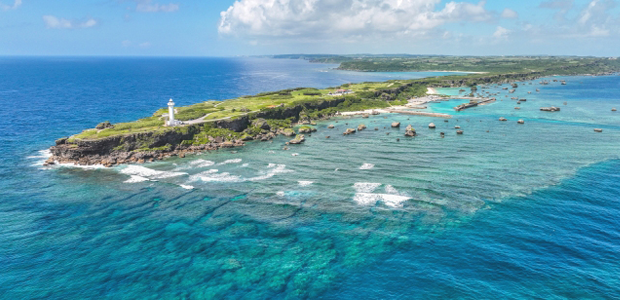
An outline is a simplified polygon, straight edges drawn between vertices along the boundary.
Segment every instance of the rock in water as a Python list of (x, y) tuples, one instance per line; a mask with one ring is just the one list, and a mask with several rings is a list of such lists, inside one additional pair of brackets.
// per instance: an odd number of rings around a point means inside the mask
[(603, 130), (599, 128), (595, 128), (594, 131), (597, 132), (602, 132)]
[(616, 110), (617, 112), (616, 108), (612, 108), (611, 111), (615, 112)]
[(361, 131), (367, 128), (364, 124), (360, 124), (359, 126), (358, 124), (357, 131)]
[(560, 108), (554, 107), (544, 107), (540, 108), (541, 111), (545, 111), (552, 112), (560, 111)]
[(400, 127), (400, 122), (393, 122), (391, 125), (392, 128), (396, 128)]
[(458, 126), (455, 126), (455, 129), (460, 129), (460, 126), (456, 125)]
[(448, 120), (444, 120), (445, 123), (446, 121), (446, 123), (450, 121)]
[(309, 133), (317, 131), (316, 128), (308, 126), (303, 126), (299, 128), (298, 132), (301, 133)]
[(352, 128), (347, 128), (345, 132), (344, 131), (343, 135), (348, 135), (352, 134), (356, 132), (356, 130)]
[(520, 107), (516, 107), (513, 109), (517, 110), (520, 110)]
[(289, 144), (300, 144), (304, 142), (305, 140), (305, 136), (303, 134), (299, 134), (301, 135), (298, 135), (293, 139), (290, 141), (289, 140)]
[(328, 127), (329, 129), (333, 129), (335, 126), (332, 124), (331, 123)]
[(462, 135), (463, 134), (463, 130), (458, 130), (455, 132), (459, 135)]
[(416, 130), (411, 126), (413, 125), (408, 125), (406, 128), (405, 136), (410, 137), (415, 137), (416, 135)]
[(499, 121), (507, 121), (507, 119), (503, 117), (501, 117), (500, 116)]
[(436, 127), (437, 126), (433, 123), (431, 123), (428, 125), (430, 129), (435, 129)]
[(519, 121), (518, 119), (518, 124), (524, 124), (524, 120), (520, 119)]

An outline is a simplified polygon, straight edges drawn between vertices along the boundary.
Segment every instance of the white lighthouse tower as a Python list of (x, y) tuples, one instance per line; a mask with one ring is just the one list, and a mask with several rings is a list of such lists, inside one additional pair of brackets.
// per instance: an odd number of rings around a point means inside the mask
[(171, 98), (168, 103), (169, 112), (168, 117), (169, 120), (168, 121), (167, 125), (170, 126), (175, 126), (177, 122), (174, 117), (174, 106), (175, 104)]

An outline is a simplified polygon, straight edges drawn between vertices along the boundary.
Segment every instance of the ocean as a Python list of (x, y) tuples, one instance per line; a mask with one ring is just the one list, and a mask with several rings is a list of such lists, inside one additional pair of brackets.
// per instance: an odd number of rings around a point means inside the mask
[[(332, 70), (337, 65), (257, 58), (119, 58), (78, 57), (0, 58), (0, 206), (0, 299), (82, 299), (86, 298), (171, 299), (320, 299), (537, 298), (554, 299), (577, 298), (620, 298), (620, 113), (610, 111), (619, 105), (620, 76), (588, 77), (562, 77), (568, 84), (522, 85), (509, 97), (496, 85), (488, 90), (502, 92), (497, 102), (456, 113), (452, 108), (466, 100), (455, 100), (429, 104), (429, 111), (453, 114), (453, 119), (384, 114), (367, 118), (345, 118), (322, 121), (305, 143), (283, 151), (284, 136), (269, 142), (250, 142), (244, 147), (143, 164), (110, 168), (62, 166), (42, 168), (48, 149), (57, 138), (75, 134), (102, 121), (123, 122), (151, 115), (172, 97), (179, 106), (301, 86), (323, 88), (350, 82), (378, 81), (446, 75), (452, 73), (363, 73)], [(369, 128), (348, 137), (340, 133), (363, 123)], [(419, 133), (415, 138), (404, 138), (404, 127), (410, 123)], [(544, 106), (561, 106), (561, 112), (540, 112)], [(439, 89), (442, 94), (458, 94), (458, 89)], [(400, 130), (389, 127), (394, 120), (402, 123)], [(518, 105), (511, 97), (528, 98)], [(465, 134), (457, 135), (454, 126), (460, 126)], [(432, 121), (438, 128), (427, 128)]]

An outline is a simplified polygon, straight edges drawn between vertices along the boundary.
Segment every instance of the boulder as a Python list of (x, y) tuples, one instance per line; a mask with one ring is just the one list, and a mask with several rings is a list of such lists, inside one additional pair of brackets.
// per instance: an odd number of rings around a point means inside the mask
[(299, 128), (298, 132), (301, 133), (309, 133), (317, 131), (317, 129), (313, 127), (307, 126), (303, 126)]
[(519, 124), (524, 124), (524, 120), (521, 119), (516, 122)]
[(435, 129), (436, 127), (437, 126), (433, 123), (431, 123), (428, 125), (430, 129)]
[(301, 135), (298, 135), (293, 139), (289, 141), (289, 144), (300, 144), (304, 142), (305, 140), (305, 136), (303, 134), (299, 134)]
[(295, 136), (297, 134), (290, 128), (286, 128), (281, 131), (282, 136), (283, 135), (289, 137)]
[(331, 123), (328, 127), (329, 129), (333, 129), (335, 126), (332, 124)]
[(352, 134), (356, 132), (356, 130), (352, 128), (347, 128), (343, 134), (344, 135), (348, 135)]
[(361, 131), (367, 128), (364, 124), (360, 124), (359, 126), (358, 124), (357, 131)]
[(520, 107), (516, 107), (513, 109), (517, 110), (520, 110)]
[(408, 125), (406, 128), (405, 136), (410, 137), (415, 137), (416, 135), (416, 130), (411, 126), (413, 125)]
[(363, 114), (362, 118), (369, 118), (369, 114)]
[(599, 128), (595, 128), (594, 131), (597, 132), (602, 132), (603, 130)]
[(560, 111), (560, 108), (554, 107), (543, 107), (539, 109), (542, 111), (555, 112)]
[(616, 110), (617, 112), (616, 108), (612, 108), (611, 111), (615, 112)]
[(460, 129), (461, 127), (457, 125), (456, 127), (455, 125), (455, 129)]
[(329, 139), (330, 137), (331, 136), (326, 136), (326, 139)]
[(109, 121), (105, 121), (105, 122), (100, 123), (94, 128), (100, 130), (101, 130), (109, 128), (114, 128), (114, 124), (113, 126)]
[(257, 127), (263, 130), (270, 130), (270, 126), (265, 119), (260, 118), (253, 120), (252, 125), (253, 127)]
[(499, 121), (507, 121), (507, 119), (503, 117), (501, 117), (500, 116)]
[(463, 134), (463, 130), (458, 130), (455, 132), (459, 135), (462, 135)]
[(446, 121), (446, 123), (450, 121), (448, 120), (444, 120), (445, 123)]
[(400, 127), (400, 122), (393, 122), (391, 125), (392, 128), (396, 128)]

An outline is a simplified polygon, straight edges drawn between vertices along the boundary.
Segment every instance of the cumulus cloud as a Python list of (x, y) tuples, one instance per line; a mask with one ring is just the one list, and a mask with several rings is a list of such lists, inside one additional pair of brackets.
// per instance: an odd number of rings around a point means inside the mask
[(0, 4), (0, 9), (4, 10), (4, 11), (17, 9), (17, 8), (21, 6), (22, 2), (22, 0), (14, 0), (14, 1), (12, 5), (8, 5), (1, 3)]
[(136, 11), (141, 12), (174, 12), (179, 10), (179, 4), (173, 3), (166, 4), (162, 4), (156, 3), (151, 0), (136, 0), (137, 4), (136, 7)]
[(518, 14), (516, 11), (507, 8), (503, 10), (502, 15), (501, 13), (502, 18), (509, 19), (516, 19), (518, 18)]
[(62, 18), (57, 17), (52, 15), (44, 15), (43, 20), (45, 23), (47, 28), (56, 29), (67, 29), (84, 28), (88, 28), (93, 27), (97, 25), (97, 21), (95, 19), (89, 18), (83, 21), (70, 20)]
[(500, 39), (504, 39), (508, 37), (508, 35), (510, 32), (511, 31), (501, 26), (497, 26), (496, 30), (493, 35), (493, 37)]
[(485, 0), (475, 4), (464, 2), (449, 2), (440, 10), (436, 9), (442, 0), (238, 0), (225, 11), (221, 12), (218, 30), (221, 35), (260, 37), (283, 37), (333, 39), (379, 36), (415, 36), (428, 34), (441, 25), (452, 22), (483, 22), (492, 20), (493, 15), (485, 9)]

